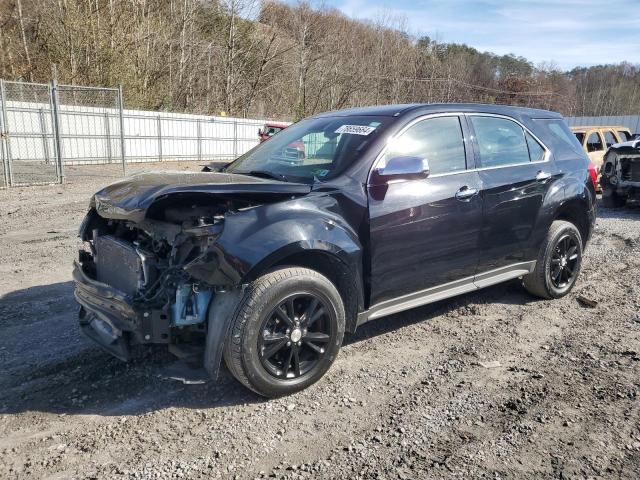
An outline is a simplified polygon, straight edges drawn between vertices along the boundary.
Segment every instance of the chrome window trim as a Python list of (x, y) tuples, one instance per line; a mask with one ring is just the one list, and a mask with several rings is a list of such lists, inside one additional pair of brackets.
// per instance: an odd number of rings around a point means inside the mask
[[(367, 184), (370, 184), (371, 177), (373, 173), (378, 167), (383, 158), (386, 153), (389, 146), (393, 141), (403, 134), (410, 128), (417, 123), (424, 120), (434, 118), (455, 116), (460, 117), (465, 114), (462, 112), (442, 112), (436, 113), (427, 114), (417, 117), (411, 121), (387, 140), (386, 144), (376, 157), (370, 170), (368, 175)], [(460, 127), (465, 151), (465, 166), (467, 159), (468, 140), (464, 135), (464, 129), (459, 118)], [(453, 172), (449, 172), (440, 174), (429, 175), (428, 178), (438, 177), (440, 176), (470, 172), (466, 169)]]
[[(524, 133), (530, 135), (541, 145), (545, 152), (543, 160), (533, 161), (530, 160), (528, 163), (516, 163), (487, 167), (480, 167), (476, 168), (477, 171), (488, 170), (517, 166), (546, 163), (550, 161), (551, 153), (550, 149), (532, 132), (523, 124), (515, 118), (503, 114), (481, 113), (472, 112), (463, 114), (468, 117), (479, 116), (501, 118), (515, 123), (523, 129)], [(480, 162), (482, 162), (482, 158), (480, 156)], [(525, 144), (526, 142), (526, 134), (525, 136)]]
[[(418, 122), (432, 118), (454, 116), (463, 117), (481, 116), (501, 118), (514, 122), (522, 128), (524, 132), (529, 134), (541, 145), (545, 152), (544, 159), (536, 161), (530, 161), (527, 163), (516, 163), (487, 167), (480, 167), (437, 174), (430, 174), (427, 178), (437, 178), (447, 176), (506, 168), (520, 166), (541, 164), (548, 163), (551, 157), (551, 151), (538, 137), (519, 121), (512, 117), (502, 114), (498, 114), (478, 112), (443, 112), (439, 113), (428, 114), (417, 117), (411, 121), (395, 134), (388, 139), (384, 147), (377, 156), (369, 173), (367, 182), (370, 186), (371, 175), (376, 170), (384, 155), (386, 154), (389, 144)], [(466, 156), (466, 149), (469, 147), (468, 142), (473, 143), (474, 135), (468, 138), (464, 136), (464, 130), (461, 124), (461, 128), (465, 150), (465, 158)], [(475, 158), (475, 152), (472, 152)]]

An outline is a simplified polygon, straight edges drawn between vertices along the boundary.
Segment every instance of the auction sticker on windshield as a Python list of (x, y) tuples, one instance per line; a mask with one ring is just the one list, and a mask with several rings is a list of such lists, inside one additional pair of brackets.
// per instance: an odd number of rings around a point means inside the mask
[(361, 125), (343, 125), (336, 130), (335, 129), (335, 133), (342, 134), (344, 133), (349, 134), (361, 135), (365, 136), (368, 135), (376, 129), (376, 127)]

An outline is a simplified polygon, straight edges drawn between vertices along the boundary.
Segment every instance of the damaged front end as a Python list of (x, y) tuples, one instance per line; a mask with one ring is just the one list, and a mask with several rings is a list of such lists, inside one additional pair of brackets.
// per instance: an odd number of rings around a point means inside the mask
[(146, 220), (140, 223), (99, 217), (95, 209), (90, 210), (81, 232), (83, 246), (75, 266), (76, 297), (81, 306), (80, 321), (85, 333), (120, 359), (129, 359), (129, 344), (188, 342), (204, 332), (207, 310), (214, 292), (222, 287), (207, 282), (213, 275), (201, 275), (206, 271), (216, 270), (211, 247), (222, 230), (224, 216), (219, 207), (185, 209), (167, 210), (163, 220)]
[(630, 198), (640, 199), (640, 141), (631, 141), (614, 145), (606, 153), (601, 173), (601, 184), (604, 190), (609, 189), (619, 197), (627, 199)]
[[(273, 184), (251, 179), (252, 184), (236, 184), (235, 193), (229, 187), (234, 179), (219, 179), (216, 174), (205, 174), (209, 183), (187, 186), (171, 176), (163, 183), (144, 177), (117, 183), (96, 194), (80, 229), (81, 248), (74, 266), (75, 296), (80, 305), (79, 320), (83, 332), (114, 356), (126, 361), (131, 357), (131, 346), (142, 344), (168, 344), (171, 351), (179, 355), (205, 343), (209, 306), (216, 295), (238, 286), (241, 268), (226, 258), (217, 243), (229, 215), (238, 215), (259, 205), (261, 201), (278, 198)], [(290, 195), (291, 185), (281, 195)]]

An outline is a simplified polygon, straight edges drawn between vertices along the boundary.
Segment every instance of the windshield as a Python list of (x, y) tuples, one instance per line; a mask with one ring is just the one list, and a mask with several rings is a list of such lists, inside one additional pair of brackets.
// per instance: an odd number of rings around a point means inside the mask
[(383, 130), (393, 119), (386, 117), (360, 116), (336, 117), (312, 118), (303, 120), (284, 129), (265, 142), (260, 144), (241, 156), (224, 170), (228, 172), (268, 176), (284, 180), (309, 182), (315, 180), (326, 180), (336, 176), (357, 160), (365, 149)]

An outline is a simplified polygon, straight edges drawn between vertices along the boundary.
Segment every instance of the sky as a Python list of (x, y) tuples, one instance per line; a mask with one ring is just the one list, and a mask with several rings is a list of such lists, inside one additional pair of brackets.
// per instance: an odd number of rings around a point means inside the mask
[(463, 0), (342, 0), (324, 0), (325, 5), (336, 8), (351, 18), (375, 20), (381, 17), (388, 17), (404, 21), (409, 32), (418, 36), (427, 35), (441, 42), (452, 43), (464, 43), (481, 51), (489, 51), (500, 55), (512, 53), (526, 58), (537, 65), (543, 62), (552, 62), (561, 69), (569, 70), (577, 66), (588, 66), (626, 61), (640, 64), (640, 0), (483, 0), (479, 1)]

